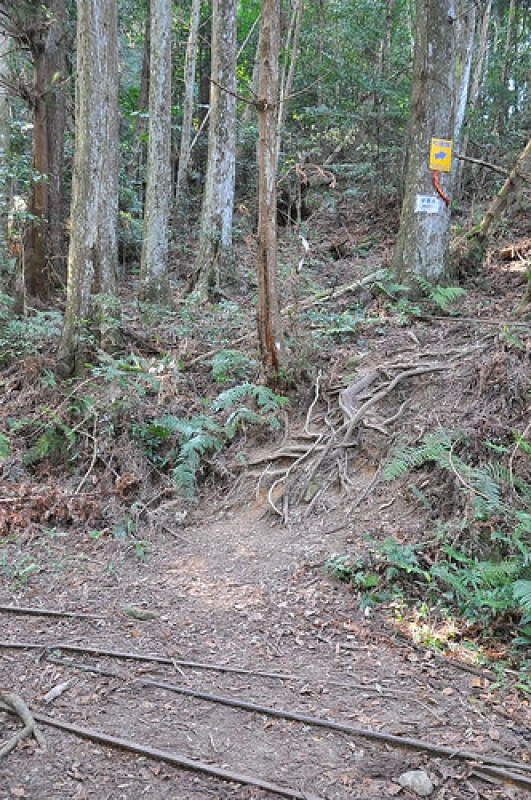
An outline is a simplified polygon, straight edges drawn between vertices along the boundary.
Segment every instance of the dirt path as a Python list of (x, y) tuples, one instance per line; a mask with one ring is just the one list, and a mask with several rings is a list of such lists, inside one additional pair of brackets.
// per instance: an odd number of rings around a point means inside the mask
[[(0, 647), (0, 688), (19, 693), (33, 710), (82, 726), (284, 787), (293, 796), (333, 799), (416, 797), (397, 783), (401, 774), (412, 769), (424, 769), (434, 783), (433, 798), (523, 798), (527, 791), (474, 773), (474, 765), (458, 759), (446, 759), (283, 718), (233, 708), (145, 684), (148, 679), (320, 718), (518, 762), (530, 751), (529, 707), (515, 696), (489, 691), (487, 681), (400, 640), (378, 615), (367, 616), (358, 608), (355, 596), (323, 574), (322, 562), (332, 551), (344, 548), (344, 531), (327, 534), (335, 519), (292, 528), (281, 527), (255, 507), (235, 512), (222, 509), (202, 521), (198, 511), (185, 528), (178, 522), (153, 535), (146, 558), (140, 559), (147, 542), (131, 546), (107, 536), (54, 532), (10, 545), (31, 558), (36, 567), (24, 592), (15, 588), (20, 575), (2, 579), (0, 603), (96, 614), (97, 619), (30, 616), (0, 610), (1, 641), (46, 645), (57, 644), (160, 656), (175, 663), (155, 663), (63, 651), (48, 658), (38, 649)], [(0, 800), (18, 796), (43, 800), (95, 798), (273, 798), (279, 794), (256, 787), (214, 778), (44, 726), (47, 750), (28, 739), (0, 762)], [(19, 725), (11, 716), (0, 713), (0, 741)], [(183, 661), (246, 670), (242, 673), (185, 666)], [(97, 668), (101, 672), (86, 672), (57, 662), (57, 658)], [(67, 682), (58, 698), (46, 700), (47, 692)]]

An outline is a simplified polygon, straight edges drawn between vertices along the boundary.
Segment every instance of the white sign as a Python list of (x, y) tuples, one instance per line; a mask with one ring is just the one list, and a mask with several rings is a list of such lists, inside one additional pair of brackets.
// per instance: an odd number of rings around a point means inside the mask
[(438, 197), (429, 195), (424, 195), (416, 194), (415, 213), (437, 214), (442, 212), (442, 202)]

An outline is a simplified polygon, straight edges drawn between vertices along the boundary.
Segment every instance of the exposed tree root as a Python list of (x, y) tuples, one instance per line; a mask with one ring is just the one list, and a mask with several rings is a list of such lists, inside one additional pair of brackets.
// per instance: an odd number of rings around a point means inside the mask
[[(320, 374), (317, 378), (313, 400), (307, 413), (303, 431), (275, 451), (250, 462), (255, 465), (267, 463), (259, 478), (259, 488), (265, 483), (269, 484), (267, 496), (270, 507), (285, 523), (289, 522), (291, 510), (305, 503), (307, 516), (333, 484), (339, 485), (344, 493), (350, 494), (356, 484), (352, 476), (352, 453), (356, 451), (362, 428), (373, 430), (388, 438), (393, 436), (393, 424), (400, 420), (407, 408), (409, 400), (402, 397), (396, 399), (396, 411), (386, 416), (378, 415), (378, 409), (384, 401), (394, 403), (394, 396), (399, 388), (403, 395), (403, 385), (421, 376), (447, 371), (463, 363), (468, 356), (476, 357), (486, 346), (485, 340), (477, 345), (448, 352), (420, 354), (414, 362), (389, 362), (370, 369), (358, 377), (355, 381), (328, 397), (322, 395)], [(356, 507), (378, 484), (379, 469), (375, 477), (359, 495), (352, 508)]]
[(48, 725), (88, 740), (134, 753), (181, 768), (204, 774), (224, 781), (252, 786), (277, 795), (298, 800), (323, 800), (313, 795), (267, 781), (253, 775), (245, 774), (219, 767), (186, 757), (174, 752), (155, 748), (126, 739), (112, 736), (93, 729), (76, 725), (40, 714), (36, 714), (36, 719), (43, 724)]
[(15, 714), (21, 719), (24, 724), (24, 728), (15, 734), (2, 745), (0, 747), (0, 758), (11, 752), (22, 739), (33, 736), (42, 747), (46, 747), (44, 738), (37, 727), (35, 719), (22, 699), (17, 695), (13, 693), (0, 693), (0, 709), (8, 711)]
[(369, 416), (374, 408), (392, 393), (401, 382), (425, 374), (449, 369), (450, 363), (433, 362), (412, 364), (408, 369), (400, 365), (383, 365), (364, 374), (358, 380), (341, 390), (337, 396), (337, 407), (328, 409), (321, 420), (319, 433), (315, 428), (317, 421), (311, 419), (311, 413), (317, 404), (315, 398), (306, 421), (304, 434), (307, 441), (311, 426), (313, 442), (303, 444), (290, 444), (271, 454), (268, 467), (262, 472), (261, 481), (270, 476), (271, 462), (295, 457), (291, 464), (275, 472), (275, 479), (268, 492), (268, 500), (271, 507), (285, 522), (289, 521), (290, 509), (304, 501), (308, 503), (307, 513), (311, 513), (320, 495), (338, 480), (345, 491), (350, 492), (352, 485), (349, 475), (349, 451), (357, 446), (357, 429), (362, 426), (373, 428), (382, 434), (389, 436), (388, 426), (400, 418), (407, 404), (406, 400), (401, 403), (397, 412), (387, 418), (379, 419)]

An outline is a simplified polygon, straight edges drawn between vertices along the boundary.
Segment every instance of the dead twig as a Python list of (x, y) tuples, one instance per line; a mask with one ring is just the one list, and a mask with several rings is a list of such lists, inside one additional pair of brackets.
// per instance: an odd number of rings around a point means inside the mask
[(2, 745), (0, 747), (0, 758), (11, 752), (22, 739), (33, 736), (42, 748), (46, 747), (44, 738), (36, 726), (36, 722), (34, 717), (22, 699), (17, 695), (13, 693), (0, 693), (0, 709), (5, 710), (18, 716), (24, 724), (24, 728), (15, 734)]

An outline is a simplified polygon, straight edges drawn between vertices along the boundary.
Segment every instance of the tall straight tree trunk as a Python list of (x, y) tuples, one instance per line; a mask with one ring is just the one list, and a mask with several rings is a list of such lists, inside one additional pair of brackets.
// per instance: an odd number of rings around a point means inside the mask
[[(10, 139), (9, 116), (10, 111), (9, 98), (4, 82), (8, 75), (7, 63), (7, 57), (9, 50), (9, 39), (0, 28), (0, 169), (3, 173), (3, 165), (6, 165), (10, 146)], [(8, 217), (10, 202), (9, 182), (5, 173), (0, 175), (0, 292), (2, 288), (3, 274), (8, 253), (7, 247), (8, 239)]]
[(184, 73), (185, 93), (183, 105), (182, 125), (178, 167), (175, 190), (175, 207), (177, 220), (181, 217), (188, 169), (190, 161), (191, 149), (193, 113), (198, 39), (200, 16), (201, 0), (192, 0), (192, 6), (190, 16), (190, 27), (186, 52)]
[(210, 99), (210, 116), (207, 171), (201, 218), (199, 248), (191, 282), (199, 291), (200, 296), (205, 299), (219, 290), (225, 276), (233, 269), (232, 228), (235, 176), (236, 116), (236, 0), (213, 0), (212, 56), (212, 73)]
[(47, 63), (47, 93), (48, 123), (47, 127), (48, 147), (48, 227), (47, 258), (53, 284), (65, 284), (67, 276), (66, 263), (66, 254), (64, 190), (64, 165), (66, 106), (65, 82), (67, 78), (67, 64), (66, 59), (67, 45), (65, 0), (51, 0), (49, 7), (54, 23), (49, 29), (46, 48), (48, 56)]
[(280, 152), (281, 137), (286, 118), (289, 98), (292, 90), (294, 80), (296, 63), (298, 51), (298, 44), (302, 22), (304, 4), (304, 0), (294, 0), (291, 18), (287, 33), (285, 45), (284, 49), (285, 55), (284, 63), (280, 80), (277, 127), (277, 135), (278, 139), (277, 152), (277, 159)]
[(72, 374), (83, 360), (89, 334), (99, 336), (100, 344), (104, 345), (106, 317), (114, 299), (117, 264), (118, 178), (118, 81), (117, 0), (77, 0), (77, 53), (76, 120), (71, 215), (71, 234), (68, 261), (67, 299), (62, 335), (58, 352), (58, 367), (62, 374)]
[(502, 96), (499, 105), (499, 112), (496, 118), (494, 133), (498, 136), (503, 133), (508, 117), (508, 109), (509, 103), (507, 97), (509, 89), (508, 83), (511, 58), (510, 59), (511, 48), (514, 36), (516, 4), (516, 0), (510, 0), (509, 7), (507, 14), (506, 35), (501, 62), (502, 66), (500, 81), (502, 88)]
[(284, 339), (281, 320), (278, 281), (276, 211), (276, 185), (278, 150), (277, 125), (278, 115), (279, 60), (280, 40), (280, 0), (263, 0), (259, 47), (259, 79), (257, 107), (258, 111), (258, 138), (257, 151), (258, 173), (258, 295), (257, 324), (260, 354), (263, 371), (268, 382), (273, 385), (277, 384), (284, 366)]
[[(453, 142), (454, 152), (460, 151), (461, 134), (463, 127), (469, 94), (470, 81), (476, 21), (475, 5), (463, 10), (455, 23), (457, 32), (456, 45), (456, 90), (457, 94), (453, 136)], [(453, 185), (457, 186), (458, 162), (455, 158), (452, 164), (453, 178)]]
[(48, 72), (47, 65), (46, 40), (42, 6), (38, 12), (40, 17), (37, 27), (38, 32), (30, 41), (33, 63), (34, 79), (32, 93), (33, 119), (33, 160), (32, 165), (34, 177), (28, 210), (31, 215), (26, 247), (24, 277), (25, 290), (31, 295), (44, 299), (49, 295), (50, 279), (46, 248), (49, 206), (47, 181), (49, 170), (46, 93)]
[(168, 273), (168, 253), (169, 219), (171, 203), (171, 0), (151, 0), (151, 33), (148, 154), (147, 167), (147, 186), (144, 217), (143, 241), (140, 272), (139, 298), (150, 303), (169, 304), (170, 296)]
[(130, 181), (135, 182), (141, 179), (145, 156), (145, 150), (143, 138), (147, 128), (145, 113), (147, 111), (149, 102), (149, 82), (150, 60), (151, 38), (151, 15), (150, 0), (148, 0), (148, 5), (144, 29), (143, 57), (142, 62), (138, 103), (138, 114), (135, 120), (133, 136), (133, 150), (132, 157), (127, 169), (127, 173)]
[(452, 172), (438, 172), (429, 169), (430, 143), (432, 138), (449, 141), (459, 133), (456, 123), (458, 104), (463, 91), (458, 78), (464, 62), (459, 53), (458, 20), (465, 11), (465, 0), (417, 0), (417, 7), (413, 71), (410, 106), (405, 192), (398, 236), (392, 262), (392, 269), (400, 282), (415, 290), (417, 276), (436, 284), (445, 280), (448, 272), (448, 250), (450, 234), (450, 211), (449, 198), (452, 192)]
[(35, 25), (29, 29), (28, 40), (33, 61), (34, 81), (32, 96), (33, 120), (33, 169), (35, 174), (29, 206), (32, 219), (29, 229), (25, 262), (25, 287), (30, 295), (46, 298), (53, 283), (65, 278), (64, 260), (65, 252), (63, 198), (63, 182), (65, 103), (63, 83), (66, 77), (65, 34), (65, 11), (64, 0), (49, 0), (39, 6)]
[[(484, 66), (486, 58), (488, 46), (488, 33), (492, 3), (492, 0), (486, 0), (486, 3), (482, 11), (475, 57), (474, 67), (472, 74), (468, 99), (468, 104), (470, 108), (474, 108), (477, 103), (484, 74)], [(461, 195), (463, 188), (464, 160), (460, 160), (457, 165), (456, 180), (456, 185), (457, 193)], [(468, 147), (469, 135), (465, 129), (459, 149), (462, 156), (466, 156)]]

